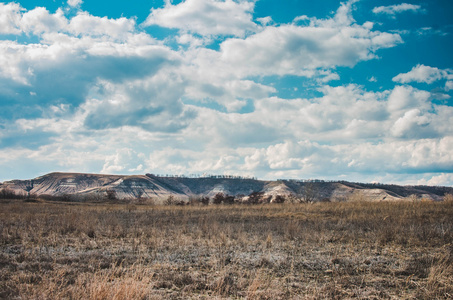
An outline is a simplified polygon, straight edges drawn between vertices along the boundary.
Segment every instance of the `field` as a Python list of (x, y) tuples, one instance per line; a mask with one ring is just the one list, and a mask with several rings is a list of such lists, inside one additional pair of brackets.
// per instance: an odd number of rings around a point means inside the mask
[(357, 202), (298, 204), (181, 206), (166, 206), (107, 204), (33, 203), (15, 200), (0, 203), (0, 298), (5, 299), (308, 299), (451, 299), (453, 295), (453, 200), (435, 203), (419, 201), (367, 203)]

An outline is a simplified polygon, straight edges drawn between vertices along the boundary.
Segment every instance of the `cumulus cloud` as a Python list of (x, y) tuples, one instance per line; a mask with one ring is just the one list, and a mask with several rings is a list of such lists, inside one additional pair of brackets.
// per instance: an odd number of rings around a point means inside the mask
[(99, 17), (93, 16), (85, 12), (81, 12), (71, 19), (71, 20), (68, 28), (70, 32), (76, 35), (80, 35), (101, 36), (103, 37), (108, 36), (117, 39), (124, 40), (129, 34), (135, 30), (135, 20), (122, 17), (118, 19), (110, 19), (106, 17), (101, 18)]
[(453, 71), (449, 69), (444, 70), (434, 67), (426, 66), (422, 64), (419, 64), (414, 67), (408, 72), (399, 74), (392, 79), (395, 82), (406, 83), (415, 82), (432, 84), (433, 82), (444, 79), (453, 80)]
[(329, 178), (338, 179), (339, 175), (361, 174), (360, 177), (370, 179), (392, 173), (395, 179), (402, 173), (408, 174), (423, 174), (428, 170), (447, 173), (453, 166), (453, 158), (449, 149), (453, 141), (452, 136), (440, 139), (425, 139), (414, 141), (392, 141), (373, 143), (365, 142), (350, 144), (329, 145), (307, 140), (277, 142), (261, 148), (245, 147), (223, 149), (217, 148), (211, 148), (204, 150), (165, 149), (152, 152), (146, 166), (153, 170), (168, 170), (177, 174), (199, 173), (216, 171), (223, 172), (236, 172), (242, 174), (256, 174), (264, 178)]
[(453, 183), (453, 174), (446, 173), (442, 173), (439, 175), (432, 175), (432, 177), (431, 178), (423, 179), (418, 181), (417, 184), (426, 185), (430, 185), (447, 186), (451, 186)]
[(352, 67), (361, 61), (378, 58), (376, 53), (379, 49), (392, 47), (402, 42), (401, 37), (397, 34), (376, 31), (372, 30), (373, 25), (368, 22), (362, 25), (356, 25), (352, 15), (354, 0), (341, 5), (334, 17), (325, 19), (308, 18), (308, 24), (299, 26), (294, 24), (283, 24), (279, 26), (269, 26), (262, 28), (259, 32), (250, 35), (245, 38), (230, 38), (221, 43), (219, 51), (203, 48), (191, 49), (183, 54), (188, 64), (182, 69), (190, 81), (186, 96), (192, 100), (199, 102), (212, 101), (226, 107), (227, 111), (236, 112), (246, 105), (246, 99), (257, 99), (266, 98), (277, 90), (273, 87), (264, 85), (248, 80), (252, 76), (295, 75), (314, 79), (321, 85), (333, 80), (340, 79), (339, 73), (333, 71), (336, 67), (343, 66)]
[[(346, 87), (324, 87), (323, 96), (312, 100), (302, 99), (285, 100), (274, 97), (255, 102), (255, 111), (247, 114), (224, 113), (206, 108), (192, 107), (197, 112), (186, 127), (168, 134), (130, 123), (115, 127), (102, 127), (88, 133), (86, 129), (87, 112), (93, 112), (93, 116), (109, 119), (108, 113), (115, 111), (112, 107), (104, 106), (105, 113), (92, 111), (97, 107), (83, 107), (76, 116), (63, 122), (56, 119), (24, 120), (17, 123), (21, 130), (50, 130), (58, 135), (44, 144), (21, 153), (41, 160), (45, 158), (49, 166), (57, 166), (64, 161), (66, 168), (84, 169), (87, 160), (104, 172), (134, 173), (138, 170), (145, 172), (185, 174), (211, 172), (258, 176), (262, 178), (338, 178), (339, 174), (361, 174), (363, 180), (377, 178), (365, 176), (381, 176), (402, 173), (422, 174), (428, 170), (446, 172), (453, 167), (453, 157), (450, 150), (453, 146), (452, 127), (453, 109), (443, 106), (423, 109), (417, 108), (427, 98), (416, 89), (404, 86), (380, 93), (368, 92), (357, 86), (351, 85)], [(126, 110), (134, 102), (130, 99), (115, 102), (116, 98), (104, 97), (113, 101), (103, 105), (126, 105), (121, 109)], [(127, 95), (125, 86), (119, 90), (116, 86), (110, 93)], [(444, 137), (429, 136), (434, 131), (441, 133)], [(389, 102), (401, 99), (401, 104), (395, 106)], [(132, 91), (145, 83), (129, 86)], [(2, 149), (1, 154), (7, 155), (10, 151)], [(125, 116), (135, 115), (134, 111), (129, 111)], [(149, 82), (150, 87), (157, 82)], [(70, 155), (71, 159), (61, 159)], [(172, 115), (176, 120), (181, 117)], [(167, 145), (163, 150), (161, 144)]]
[[(123, 18), (116, 19), (100, 18), (81, 12), (69, 20), (59, 8), (54, 15), (43, 8), (36, 8), (30, 11), (20, 10), (17, 27), (24, 32), (37, 35), (40, 39), (40, 43), (20, 43), (16, 41), (4, 40), (0, 41), (0, 94), (8, 106), (4, 107), (4, 111), (8, 118), (20, 118), (25, 114), (31, 117), (41, 115), (48, 105), (68, 104), (74, 109), (84, 102), (89, 93), (99, 80), (104, 80), (117, 83), (153, 75), (166, 64), (177, 64), (179, 59), (177, 54), (164, 46), (157, 45), (156, 41), (145, 33), (136, 31), (135, 20)], [(20, 110), (14, 109), (14, 104), (22, 104), (24, 109)]]
[(189, 45), (190, 48), (194, 48), (198, 47), (203, 46), (212, 42), (212, 38), (205, 38), (207, 37), (200, 38), (188, 33), (184, 33), (176, 37), (176, 41), (181, 45)]
[(431, 93), (423, 90), (419, 90), (410, 86), (396, 86), (391, 92), (388, 98), (388, 107), (391, 112), (400, 113), (401, 111), (405, 111), (409, 110), (413, 108), (421, 108), (427, 110), (431, 107), (430, 96), (431, 98)]
[(69, 6), (74, 7), (78, 7), (84, 2), (81, 0), (68, 0), (68, 2), (67, 2)]
[(18, 34), (22, 31), (20, 30), (21, 12), (25, 10), (17, 3), (12, 2), (7, 4), (3, 3), (0, 3), (0, 34)]
[[(310, 175), (315, 176), (326, 176), (343, 172), (347, 173), (362, 172), (378, 174), (388, 172), (392, 173), (405, 172), (423, 173), (428, 168), (436, 169), (441, 172), (445, 172), (453, 166), (453, 158), (448, 148), (453, 141), (450, 136), (441, 140), (427, 139), (417, 141), (376, 143), (361, 143), (353, 145), (322, 145), (315, 142), (303, 141), (297, 143), (287, 142), (269, 146), (260, 158), (265, 163), (261, 165), (269, 172), (276, 174), (280, 171), (283, 176), (285, 168), (297, 170), (297, 177)], [(254, 163), (259, 167), (258, 161)]]
[(85, 126), (92, 129), (118, 128), (124, 126), (135, 126), (144, 128), (149, 131), (158, 132), (162, 131), (167, 132), (173, 132), (178, 131), (187, 126), (187, 123), (195, 116), (193, 111), (184, 107), (180, 100), (182, 96), (184, 88), (184, 84), (178, 77), (173, 74), (162, 71), (155, 75), (145, 79), (132, 81), (121, 84), (113, 84), (109, 82), (100, 82), (97, 87), (99, 99), (94, 98), (89, 100), (81, 106), (85, 116)]
[(135, 19), (130, 19), (122, 17), (117, 19), (110, 19), (106, 17), (102, 17), (93, 16), (86, 12), (79, 11), (76, 16), (68, 20), (61, 8), (57, 9), (54, 14), (50, 13), (45, 7), (37, 7), (28, 11), (20, 6), (19, 4), (13, 3), (6, 4), (0, 3), (0, 33), (9, 34), (17, 34), (24, 33), (28, 34), (41, 35), (45, 33), (53, 33), (70, 34), (74, 36), (95, 36), (110, 37), (113, 39), (125, 41), (125, 38), (129, 37), (136, 29)]
[(242, 147), (263, 143), (275, 143), (281, 140), (309, 140), (327, 143), (352, 143), (358, 140), (364, 141), (388, 139), (400, 139), (433, 138), (444, 135), (453, 129), (450, 123), (451, 111), (448, 106), (440, 105), (433, 105), (430, 100), (432, 96), (429, 92), (419, 90), (409, 86), (398, 86), (391, 90), (380, 92), (369, 92), (356, 85), (333, 87), (326, 86), (320, 90), (324, 95), (320, 97), (311, 99), (281, 99), (277, 97), (264, 98), (254, 102), (254, 111), (246, 114), (231, 113), (227, 114), (204, 108), (199, 110), (198, 116), (187, 129), (194, 138), (201, 132), (198, 141), (202, 143), (215, 143), (219, 146), (229, 145), (237, 145)]
[(422, 138), (423, 138), (426, 133), (424, 133), (426, 127), (427, 128), (430, 123), (430, 119), (428, 115), (423, 115), (419, 109), (412, 109), (412, 110), (405, 112), (403, 116), (398, 119), (394, 124), (392, 128), (392, 134), (397, 137)]
[(138, 153), (130, 148), (124, 148), (120, 149), (117, 149), (115, 154), (109, 155), (105, 158), (105, 162), (101, 171), (104, 174), (108, 174), (126, 172), (126, 173), (137, 172), (143, 171), (143, 163), (147, 157), (142, 153)]
[[(57, 105), (63, 103), (70, 104), (76, 107), (85, 101), (92, 87), (96, 86), (98, 79), (106, 80), (119, 83), (151, 75), (167, 64), (177, 63), (176, 57), (166, 48), (153, 45), (130, 42), (126, 45), (107, 42), (101, 42), (91, 39), (79, 39), (57, 36), (59, 38), (50, 45), (34, 44), (23, 45), (15, 42), (4, 41), (0, 43), (1, 62), (0, 75), (4, 81), (11, 81), (8, 85), (0, 86), (0, 93), (5, 100), (23, 103), (26, 107), (28, 102), (32, 108), (34, 104), (37, 100), (43, 108), (48, 104)], [(15, 94), (11, 94), (10, 88), (17, 86)]]
[(448, 91), (453, 90), (453, 81), (451, 80), (450, 80), (446, 82), (445, 86), (445, 90)]
[(263, 25), (265, 26), (272, 23), (273, 21), (271, 17), (269, 16), (261, 18), (257, 18), (257, 21)]
[(58, 9), (53, 15), (44, 7), (36, 7), (35, 9), (27, 11), (18, 4), (13, 2), (6, 4), (0, 3), (0, 33), (7, 34), (33, 33), (37, 35), (46, 32), (64, 30), (67, 24), (67, 20), (63, 13), (62, 9)]
[(20, 26), (23, 32), (30, 33), (37, 35), (47, 32), (56, 32), (62, 30), (64, 30), (67, 25), (67, 20), (62, 10), (58, 9), (55, 14), (50, 14), (45, 7), (38, 7), (23, 14)]
[(275, 74), (280, 75), (289, 74), (306, 76), (312, 74), (311, 70), (334, 68), (338, 66), (354, 67), (360, 61), (369, 60), (377, 57), (376, 50), (392, 47), (402, 42), (400, 35), (370, 30), (369, 24), (361, 25), (354, 24), (351, 12), (351, 1), (339, 8), (334, 18), (323, 20), (312, 19), (309, 26), (283, 25), (276, 27), (270, 26), (255, 34), (243, 39), (229, 39), (221, 44), (221, 61), (230, 67), (241, 76), (260, 75), (258, 76)]
[(157, 25), (163, 27), (179, 29), (183, 31), (199, 34), (204, 36), (215, 35), (230, 35), (243, 37), (248, 32), (253, 32), (257, 30), (257, 26), (252, 20), (252, 14), (254, 7), (254, 1), (241, 0), (241, 1), (226, 0), (222, 1), (210, 0), (186, 0), (178, 4), (174, 5), (168, 0), (163, 8), (152, 9), (150, 14), (144, 23), (145, 26)]
[(373, 13), (378, 14), (385, 14), (393, 16), (399, 13), (406, 12), (406, 11), (417, 12), (424, 12), (424, 9), (419, 5), (410, 4), (406, 3), (402, 3), (402, 4), (386, 6), (382, 6), (376, 7), (373, 9)]

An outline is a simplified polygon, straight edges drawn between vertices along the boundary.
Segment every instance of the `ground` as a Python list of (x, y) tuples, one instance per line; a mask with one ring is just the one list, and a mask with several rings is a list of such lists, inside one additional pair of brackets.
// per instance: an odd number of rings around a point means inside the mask
[(279, 299), (452, 299), (453, 292), (453, 202), (359, 202), (296, 204), (178, 206), (80, 204), (42, 202), (32, 203), (15, 201), (0, 202), (0, 298), (9, 299)]

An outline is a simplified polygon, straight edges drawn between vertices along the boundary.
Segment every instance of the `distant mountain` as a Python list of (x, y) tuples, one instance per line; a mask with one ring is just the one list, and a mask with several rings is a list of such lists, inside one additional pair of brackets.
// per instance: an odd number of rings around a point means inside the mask
[(376, 184), (355, 183), (343, 181), (327, 181), (315, 180), (311, 181), (293, 180), (280, 180), (270, 181), (228, 176), (215, 176), (194, 178), (174, 176), (159, 176), (150, 174), (129, 176), (75, 173), (52, 173), (29, 180), (13, 180), (0, 184), (0, 190), (7, 191), (12, 191), (16, 194), (27, 195), (28, 193), (43, 197), (53, 197), (100, 201), (118, 199), (153, 199), (157, 202), (164, 202), (170, 195), (174, 199), (186, 201), (191, 197), (203, 196), (212, 198), (219, 193), (234, 196), (238, 199), (245, 199), (252, 193), (258, 194), (263, 199), (274, 201), (279, 196), (297, 198), (313, 201), (367, 200), (372, 201), (397, 200), (412, 197), (423, 198), (438, 201), (447, 193), (453, 194), (453, 188), (449, 187), (425, 186), (407, 186)]

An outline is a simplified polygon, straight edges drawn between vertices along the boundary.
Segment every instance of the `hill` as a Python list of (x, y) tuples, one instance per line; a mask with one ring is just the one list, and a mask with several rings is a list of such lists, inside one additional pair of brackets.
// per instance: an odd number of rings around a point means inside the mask
[(240, 201), (246, 200), (253, 192), (265, 201), (275, 201), (279, 196), (300, 199), (307, 201), (340, 201), (350, 199), (375, 201), (396, 200), (412, 197), (439, 200), (447, 193), (453, 194), (453, 188), (449, 187), (425, 186), (409, 186), (357, 183), (342, 181), (328, 181), (314, 180), (310, 181), (296, 180), (283, 180), (267, 181), (248, 178), (225, 176), (215, 176), (194, 178), (174, 176), (159, 176), (151, 174), (126, 176), (121, 175), (88, 174), (80, 173), (51, 173), (29, 180), (15, 180), (4, 182), (0, 187), (4, 194), (13, 192), (17, 195), (24, 195), (31, 194), (43, 197), (68, 197), (72, 199), (101, 201), (119, 199), (153, 199), (158, 202), (162, 202), (171, 197), (185, 202), (191, 197), (213, 197), (219, 193), (234, 196)]

